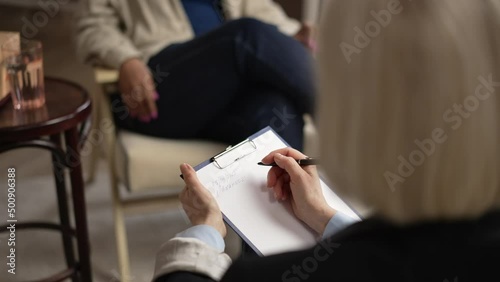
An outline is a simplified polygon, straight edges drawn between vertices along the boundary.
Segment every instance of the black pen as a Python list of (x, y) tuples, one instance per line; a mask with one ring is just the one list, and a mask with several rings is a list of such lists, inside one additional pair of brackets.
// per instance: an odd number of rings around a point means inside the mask
[[(302, 166), (317, 165), (319, 164), (319, 160), (311, 158), (305, 158), (307, 159), (302, 159), (296, 160), (299, 165)], [(275, 162), (267, 164), (265, 164), (261, 162), (259, 162), (258, 165), (265, 166), (274, 166), (272, 167), (278, 166)]]

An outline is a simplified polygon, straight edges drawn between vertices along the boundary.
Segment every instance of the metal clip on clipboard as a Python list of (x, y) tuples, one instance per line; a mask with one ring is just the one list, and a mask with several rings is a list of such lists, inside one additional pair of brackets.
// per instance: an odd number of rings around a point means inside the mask
[(257, 148), (256, 144), (251, 140), (248, 139), (234, 146), (230, 146), (224, 151), (214, 156), (210, 160), (218, 169), (223, 169), (251, 154), (255, 152)]
[[(209, 159), (209, 161), (215, 165), (218, 169), (223, 169), (245, 157), (253, 153), (257, 150), (256, 144), (251, 140), (248, 139), (234, 146), (230, 146), (220, 153)], [(181, 173), (180, 178), (184, 180), (184, 177)]]

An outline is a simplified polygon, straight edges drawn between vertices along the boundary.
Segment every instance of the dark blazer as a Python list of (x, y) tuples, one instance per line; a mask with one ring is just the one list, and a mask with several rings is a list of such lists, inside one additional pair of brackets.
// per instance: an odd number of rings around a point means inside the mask
[[(312, 248), (303, 251), (287, 253), (272, 256), (248, 258), (235, 261), (221, 281), (252, 282), (277, 281), (288, 282), (315, 281), (396, 281), (400, 282), (413, 281), (431, 282), (500, 281), (500, 211), (496, 211), (474, 220), (429, 222), (400, 227), (376, 218), (358, 222)], [(207, 282), (211, 279), (188, 272), (177, 272), (158, 278), (155, 282)]]

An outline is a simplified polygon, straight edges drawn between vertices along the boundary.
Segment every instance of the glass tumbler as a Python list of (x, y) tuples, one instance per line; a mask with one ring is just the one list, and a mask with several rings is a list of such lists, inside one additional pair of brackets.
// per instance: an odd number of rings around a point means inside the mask
[(19, 110), (28, 110), (42, 107), (45, 103), (44, 79), (43, 64), (43, 58), (42, 45), (40, 41), (22, 41), (20, 46), (14, 44), (19, 44), (19, 42), (12, 41), (2, 45), (2, 54), (4, 58), (4, 63), (6, 67), (8, 79), (10, 84), (11, 94), (14, 109)]

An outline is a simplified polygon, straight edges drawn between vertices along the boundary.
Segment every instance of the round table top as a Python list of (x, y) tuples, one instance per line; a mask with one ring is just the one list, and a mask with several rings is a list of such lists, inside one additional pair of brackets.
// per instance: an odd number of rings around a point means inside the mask
[(91, 102), (88, 94), (82, 87), (76, 84), (65, 80), (53, 78), (45, 78), (45, 96), (46, 102), (43, 107), (36, 109), (23, 111), (14, 109), (11, 100), (0, 107), (0, 142), (7, 142), (27, 140), (36, 138), (42, 136), (56, 134), (76, 126), (90, 115), (91, 107)]

